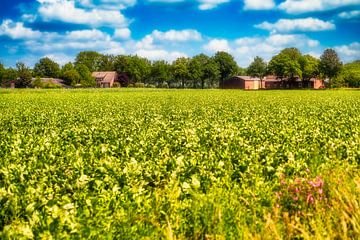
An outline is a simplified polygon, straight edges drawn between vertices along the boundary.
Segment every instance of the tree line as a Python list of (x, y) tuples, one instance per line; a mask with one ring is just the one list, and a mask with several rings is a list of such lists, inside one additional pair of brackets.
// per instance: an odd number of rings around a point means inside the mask
[(297, 48), (285, 48), (267, 63), (260, 57), (255, 57), (252, 63), (246, 69), (238, 66), (233, 56), (225, 52), (218, 52), (211, 57), (201, 53), (191, 58), (181, 57), (170, 63), (164, 60), (152, 61), (136, 55), (120, 55), (116, 56), (103, 54), (93, 51), (83, 51), (77, 55), (74, 62), (69, 62), (61, 67), (58, 63), (46, 57), (39, 60), (32, 69), (20, 62), (16, 63), (16, 68), (6, 68), (0, 63), (0, 85), (6, 85), (13, 80), (16, 87), (43, 87), (40, 78), (58, 78), (63, 79), (65, 84), (71, 86), (92, 87), (96, 85), (95, 79), (91, 76), (91, 72), (102, 71), (114, 71), (127, 74), (130, 80), (130, 84), (140, 83), (144, 86), (154, 86), (184, 88), (212, 88), (217, 87), (230, 77), (236, 75), (248, 75), (262, 79), (267, 75), (274, 75), (281, 79), (291, 81), (299, 78), (305, 82), (313, 78), (329, 79), (331, 86), (340, 87), (344, 86), (353, 87), (360, 87), (360, 60), (343, 65), (336, 51), (332, 49), (326, 49), (319, 59), (309, 55), (303, 55)]

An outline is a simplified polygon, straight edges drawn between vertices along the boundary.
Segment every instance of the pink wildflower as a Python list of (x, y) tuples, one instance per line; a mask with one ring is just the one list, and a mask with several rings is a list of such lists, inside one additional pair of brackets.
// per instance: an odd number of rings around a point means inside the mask
[(314, 202), (314, 196), (313, 198), (312, 194), (308, 194), (307, 199), (307, 203), (309, 204), (313, 204)]

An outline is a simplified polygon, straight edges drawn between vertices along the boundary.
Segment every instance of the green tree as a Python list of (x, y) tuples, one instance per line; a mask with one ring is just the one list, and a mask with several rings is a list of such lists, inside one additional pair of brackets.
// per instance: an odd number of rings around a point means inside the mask
[(64, 65), (63, 66), (61, 69), (61, 75), (63, 75), (63, 73), (67, 71), (75, 69), (74, 68), (74, 67), (73, 63), (69, 62)]
[(215, 62), (217, 63), (219, 67), (220, 79), (220, 85), (222, 85), (224, 81), (230, 77), (231, 75), (235, 74), (238, 69), (237, 63), (235, 61), (232, 55), (229, 54), (225, 52), (217, 52), (214, 57)]
[(0, 63), (0, 88), (2, 84), (3, 75), (5, 71), (5, 69), (2, 63)]
[(330, 82), (330, 86), (332, 85), (332, 81), (334, 77), (335, 77), (340, 73), (342, 66), (342, 62), (341, 62), (339, 57), (335, 50), (331, 49), (326, 49), (323, 53), (320, 58), (320, 71), (323, 75), (325, 77), (329, 78)]
[(162, 60), (157, 60), (159, 61), (154, 61), (152, 65), (151, 72), (152, 83), (161, 84), (165, 82), (170, 86), (171, 84), (171, 67), (166, 61)]
[(274, 74), (278, 77), (283, 81), (284, 78), (288, 78), (291, 81), (295, 80), (297, 76), (298, 77), (302, 78), (302, 74), (300, 62), (301, 56), (301, 54), (299, 50), (295, 48), (285, 48), (285, 49), (281, 51), (278, 55), (274, 56), (269, 63), (268, 67), (268, 71), (272, 74)]
[(172, 69), (175, 81), (178, 83), (180, 82), (183, 89), (185, 87), (185, 83), (188, 78), (189, 80), (189, 74), (190, 76), (189, 69), (189, 64), (190, 60), (189, 58), (182, 57), (178, 58), (172, 63)]
[(104, 56), (101, 54), (95, 51), (83, 51), (77, 54), (75, 61), (75, 66), (80, 65), (84, 65), (88, 68), (90, 72), (100, 71), (102, 70), (101, 67), (103, 67), (104, 63)]
[(345, 64), (342, 69), (338, 77), (336, 78), (335, 79), (336, 82), (334, 84), (336, 83), (337, 86), (344, 86), (360, 88), (360, 60), (350, 63), (346, 64)]
[(19, 62), (16, 64), (17, 72), (17, 78), (15, 84), (16, 87), (19, 88), (25, 88), (29, 86), (30, 86), (32, 79), (32, 74), (30, 70), (24, 63)]
[(209, 57), (203, 68), (203, 76), (202, 82), (201, 84), (203, 90), (204, 86), (204, 80), (207, 82), (209, 87), (213, 87), (217, 82), (218, 85), (219, 81), (220, 75), (219, 67), (214, 58), (215, 57), (211, 57), (210, 59)]
[(76, 86), (74, 85), (80, 84), (82, 78), (81, 77), (79, 73), (74, 69), (70, 70), (68, 70), (64, 72), (62, 78), (63, 76), (64, 83), (67, 85)]
[(248, 74), (252, 77), (256, 77), (260, 78), (261, 84), (261, 89), (263, 85), (262, 82), (263, 79), (266, 74), (267, 70), (267, 63), (260, 57), (256, 56), (253, 61), (249, 66), (247, 70)]
[(18, 77), (18, 73), (16, 69), (10, 68), (6, 69), (5, 69), (2, 76), (2, 84), (7, 86), (13, 81), (15, 82), (16, 81)]
[(311, 78), (314, 78), (319, 76), (319, 68), (320, 60), (310, 55), (305, 55), (301, 57), (299, 61), (302, 74), (303, 87), (305, 82), (309, 82)]
[(45, 58), (41, 58), (38, 63), (35, 64), (34, 71), (33, 71), (35, 78), (36, 76), (43, 77), (55, 78), (59, 77), (60, 73), (60, 68), (58, 64), (54, 61), (46, 57)]
[(81, 79), (80, 82), (81, 86), (86, 87), (92, 87), (96, 85), (95, 79), (96, 78), (92, 77), (91, 73), (86, 65), (82, 64), (77, 64), (79, 65), (76, 65), (75, 69), (78, 73), (79, 74)]
[(149, 78), (151, 70), (151, 65), (150, 61), (145, 58), (142, 58), (136, 55), (134, 56), (128, 56), (120, 55), (115, 58), (114, 62), (114, 66), (115, 70), (119, 73), (126, 73), (129, 77), (131, 82), (134, 83), (138, 82), (142, 82), (146, 83), (146, 80)]
[(115, 56), (111, 55), (101, 55), (101, 60), (99, 66), (99, 71), (115, 71), (114, 63), (115, 59)]

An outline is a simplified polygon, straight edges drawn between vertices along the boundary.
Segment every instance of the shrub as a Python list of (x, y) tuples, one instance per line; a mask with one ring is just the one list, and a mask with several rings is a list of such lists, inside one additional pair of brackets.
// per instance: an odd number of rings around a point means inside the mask
[(116, 88), (120, 88), (121, 86), (119, 82), (114, 82), (113, 86), (111, 87)]
[(138, 82), (134, 84), (134, 87), (137, 88), (145, 88), (145, 84), (140, 82)]
[(169, 88), (169, 86), (165, 81), (164, 83), (160, 83), (158, 86), (158, 88)]

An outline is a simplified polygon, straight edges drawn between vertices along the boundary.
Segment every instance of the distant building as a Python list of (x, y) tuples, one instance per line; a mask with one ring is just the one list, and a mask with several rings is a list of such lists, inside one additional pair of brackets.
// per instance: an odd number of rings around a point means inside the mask
[(240, 89), (255, 90), (261, 88), (261, 82), (259, 78), (255, 78), (248, 76), (235, 76), (225, 81), (224, 82), (220, 87), (226, 89)]
[(97, 87), (106, 88), (114, 87), (113, 86), (115, 82), (118, 82), (118, 76), (117, 72), (113, 71), (109, 72), (93, 72), (91, 76), (95, 78)]
[(248, 76), (235, 76), (225, 81), (220, 87), (224, 89), (243, 89), (247, 90), (268, 89), (303, 89), (301, 88), (319, 89), (324, 88), (324, 81), (320, 79), (314, 78), (310, 79), (310, 81), (303, 81), (298, 77), (294, 79), (290, 80), (291, 79), (285, 78), (281, 79), (275, 76), (270, 75), (265, 77), (261, 81), (259, 78), (255, 78)]

